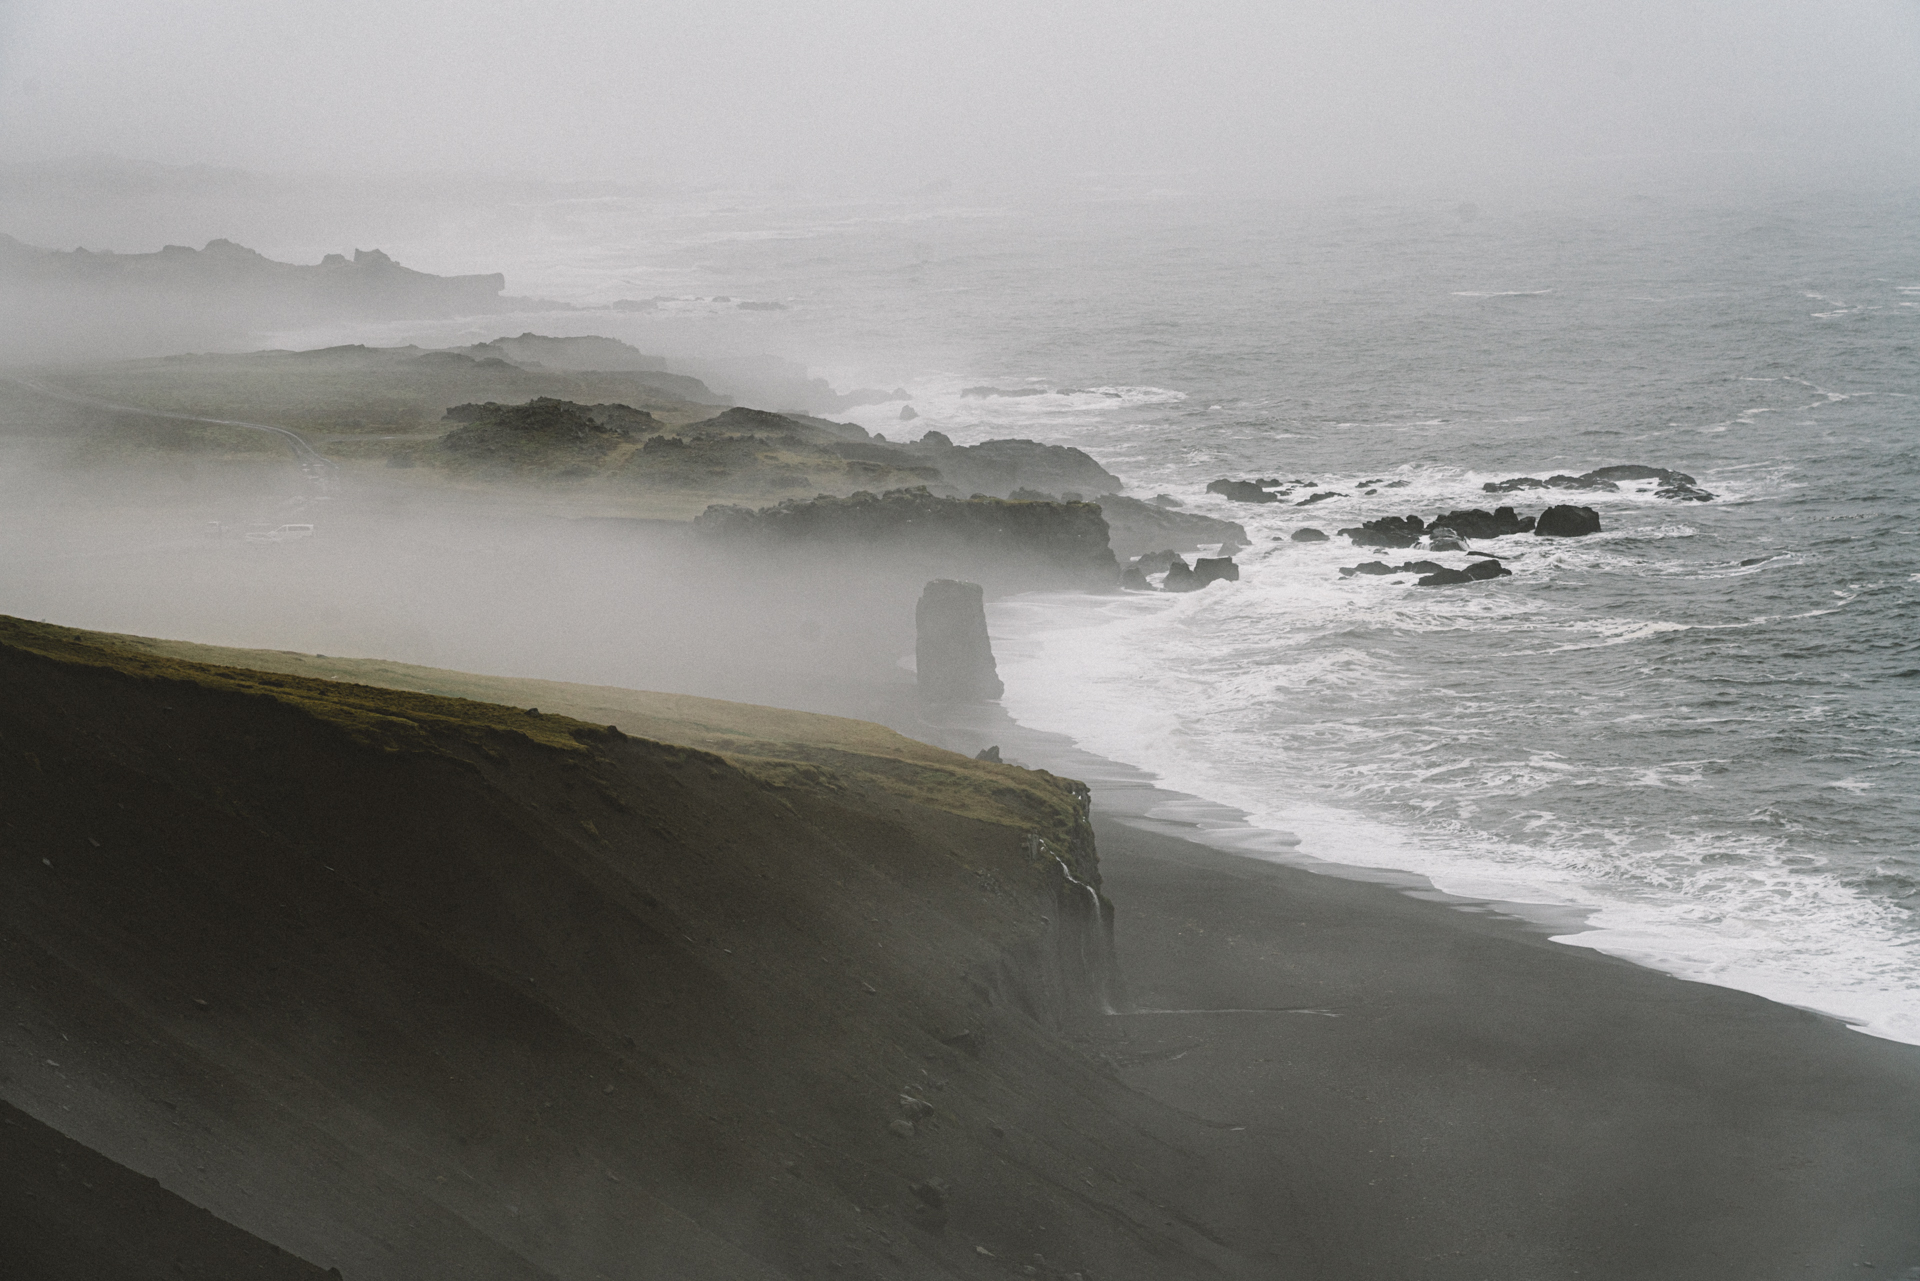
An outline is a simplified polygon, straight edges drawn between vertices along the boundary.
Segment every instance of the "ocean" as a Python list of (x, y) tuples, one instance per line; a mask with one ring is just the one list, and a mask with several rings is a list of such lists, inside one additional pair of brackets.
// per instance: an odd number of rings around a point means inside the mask
[[(837, 386), (905, 387), (918, 418), (902, 423), (897, 401), (840, 415), (896, 439), (936, 428), (960, 443), (1014, 435), (1081, 447), (1146, 496), (1245, 524), (1240, 581), (1191, 595), (1031, 596), (996, 602), (990, 617), (1012, 717), (1300, 837), (1300, 854), (1334, 863), (1404, 869), (1460, 896), (1583, 909), (1587, 925), (1565, 941), (1838, 1016), (1870, 1033), (1920, 1044), (1920, 220), (1914, 195), (1783, 192), (1692, 199), (1665, 193), (1535, 201), (1367, 200), (1312, 206), (1113, 189), (1070, 200), (969, 203), (941, 193), (887, 202), (598, 198), (530, 211), (464, 249), (508, 270), (511, 291), (591, 303), (659, 297), (654, 311), (530, 315), (523, 328), (608, 333), (668, 354), (765, 351), (800, 360)], [(1423, 555), (1291, 541), (1294, 529), (1508, 503), (1531, 515), (1555, 500), (1592, 505), (1604, 531), (1582, 539), (1483, 539), (1513, 576), (1443, 589), (1337, 572), (1361, 561)], [(1485, 482), (1639, 462), (1692, 474), (1714, 501), (1676, 502), (1632, 481), (1615, 493), (1486, 495)], [(1222, 476), (1303, 482), (1283, 504), (1235, 505), (1204, 490)], [(404, 262), (449, 252), (425, 244), (394, 248)]]

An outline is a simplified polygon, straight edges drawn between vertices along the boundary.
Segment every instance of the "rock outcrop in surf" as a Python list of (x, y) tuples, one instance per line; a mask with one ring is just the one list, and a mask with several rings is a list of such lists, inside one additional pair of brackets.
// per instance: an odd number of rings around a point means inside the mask
[(916, 605), (916, 681), (921, 698), (929, 703), (975, 703), (996, 701), (1004, 692), (1004, 685), (998, 676), (984, 611), (984, 592), (979, 584), (939, 578), (928, 583)]

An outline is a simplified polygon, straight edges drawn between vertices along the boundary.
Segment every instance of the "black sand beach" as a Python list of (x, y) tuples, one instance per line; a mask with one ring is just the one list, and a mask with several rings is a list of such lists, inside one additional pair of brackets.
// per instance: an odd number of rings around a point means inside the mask
[(1682, 981), (1561, 943), (1512, 920), (1417, 900), (1395, 890), (1248, 859), (1110, 821), (1097, 824), (1106, 889), (1116, 904), (1116, 943), (1137, 1009), (1094, 1031), (1130, 1085), (1215, 1125), (1207, 1196), (1254, 1275), (1318, 1277), (1717, 1279), (1906, 1275), (1920, 1260), (1920, 1049), (1856, 1034), (1831, 1020), (1730, 990)]
[[(1226, 852), (1141, 815), (1156, 794), (1124, 766), (1059, 751), (1093, 778), (1099, 881), (1113, 907), (1114, 983), (1081, 887), (1019, 849), (1024, 818), (971, 787), (1056, 784), (844, 720), (630, 691), (19, 627), (5, 760), (22, 798), (4, 828), (6, 994), (15, 1017), (0, 1033), (0, 1088), (9, 1102), (102, 1157), (103, 1179), (167, 1193), (344, 1277), (930, 1277), (1173, 1278), (1706, 1281), (1910, 1274), (1920, 1261), (1920, 1052), (1739, 992), (1681, 981), (1549, 939), (1543, 928), (1489, 909)], [(22, 1186), (62, 1186), (68, 1199), (26, 1239), (43, 1252), (96, 1216), (122, 1258), (142, 1257), (138, 1224), (60, 1183), (62, 1154), (43, 1143)], [(967, 723), (935, 726), (882, 696), (869, 711), (951, 745), (990, 732), (1024, 750), (1058, 751), (989, 709)], [(1096, 873), (1078, 837), (1061, 836), (1082, 876)], [(314, 682), (352, 677), (422, 698)]]

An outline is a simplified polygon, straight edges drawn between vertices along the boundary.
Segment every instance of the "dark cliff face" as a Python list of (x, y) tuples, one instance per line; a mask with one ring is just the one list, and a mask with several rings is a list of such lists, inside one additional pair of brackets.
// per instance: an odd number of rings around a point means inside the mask
[(934, 497), (924, 487), (842, 497), (792, 500), (759, 511), (733, 506), (712, 506), (695, 521), (696, 528), (717, 544), (772, 553), (795, 551), (873, 555), (928, 571), (924, 576), (963, 576), (991, 587), (1056, 585), (1104, 587), (1117, 581), (1118, 571), (1099, 506), (1090, 503), (1018, 502), (977, 496), (968, 500)]
[(0, 619), (0, 758), (10, 802), (0, 841), (0, 993), (15, 1016), (0, 1037), (0, 1092), (15, 1105), (258, 1237), (347, 1277), (814, 1276), (834, 1262), (873, 1276), (999, 1276), (1003, 1261), (1043, 1250), (1052, 1267), (1111, 1277), (1198, 1277), (1204, 1243), (1152, 1207), (1180, 1196), (1180, 1156), (1135, 1176), (1169, 1118), (1123, 1090), (1052, 1032), (1112, 1000), (1109, 911), (1098, 897), (1082, 789), (995, 765), (1060, 800), (1044, 832), (939, 809), (812, 765), (770, 769), (515, 708), (133, 657), (106, 639)]

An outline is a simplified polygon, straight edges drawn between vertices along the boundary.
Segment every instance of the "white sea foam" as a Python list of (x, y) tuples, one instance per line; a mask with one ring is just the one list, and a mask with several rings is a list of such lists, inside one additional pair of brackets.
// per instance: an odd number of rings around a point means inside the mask
[[(1474, 757), (1436, 748), (1447, 699), (1477, 697), (1438, 681), (1415, 688), (1367, 643), (1372, 628), (1444, 635), (1467, 629), (1512, 639), (1565, 630), (1516, 594), (1416, 592), (1375, 581), (1328, 580), (1327, 565), (1351, 555), (1314, 545), (1248, 558), (1241, 584), (1183, 597), (1136, 594), (1107, 598), (1034, 595), (994, 604), (991, 619), (1010, 711), (1023, 723), (1067, 735), (1088, 750), (1147, 768), (1168, 787), (1243, 809), (1257, 826), (1296, 833), (1305, 859), (1418, 873), (1448, 893), (1472, 899), (1589, 909), (1588, 927), (1561, 939), (1673, 973), (1836, 1015), (1876, 1035), (1920, 1044), (1920, 998), (1910, 923), (1902, 907), (1855, 888), (1823, 858), (1807, 856), (1764, 822), (1748, 833), (1647, 829), (1626, 814), (1609, 830), (1525, 802), (1569, 786), (1620, 795), (1699, 788), (1727, 767), (1719, 758), (1701, 757), (1597, 767), (1538, 752)], [(1590, 618), (1558, 647), (1624, 645), (1688, 628), (1676, 622)], [(1352, 718), (1319, 722), (1290, 702), (1351, 693)], [(1476, 797), (1496, 792), (1518, 807), (1510, 818), (1487, 830)], [(1386, 822), (1367, 813), (1389, 799), (1410, 816)], [(1848, 776), (1831, 787), (1858, 796), (1872, 783)], [(1666, 714), (1621, 709), (1622, 725)]]

